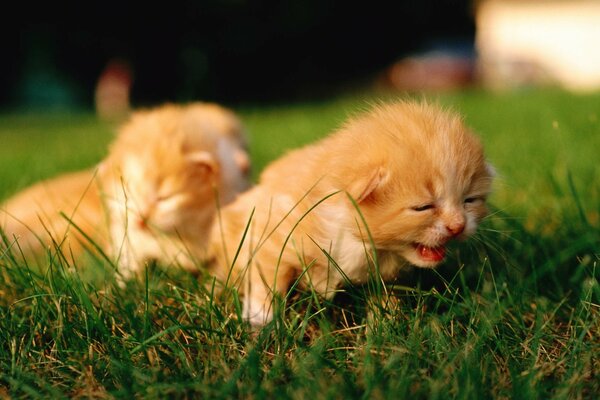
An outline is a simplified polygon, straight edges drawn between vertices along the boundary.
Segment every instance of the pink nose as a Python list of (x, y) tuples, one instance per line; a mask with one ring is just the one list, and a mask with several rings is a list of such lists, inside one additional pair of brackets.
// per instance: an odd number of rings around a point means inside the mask
[(463, 223), (457, 223), (455, 224), (450, 224), (446, 226), (446, 228), (450, 234), (454, 237), (459, 235), (463, 232), (465, 228), (465, 224)]
[(137, 222), (139, 228), (143, 229), (147, 229), (148, 227), (147, 223), (148, 219), (148, 218), (144, 216), (140, 216), (140, 217)]

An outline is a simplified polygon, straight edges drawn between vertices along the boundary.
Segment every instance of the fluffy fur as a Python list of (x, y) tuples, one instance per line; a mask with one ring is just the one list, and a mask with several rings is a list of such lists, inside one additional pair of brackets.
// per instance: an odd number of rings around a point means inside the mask
[(232, 112), (215, 104), (194, 103), (186, 106), (166, 105), (150, 110), (136, 112), (120, 130), (119, 134), (110, 147), (109, 155), (95, 169), (69, 174), (35, 184), (5, 202), (2, 207), (3, 229), (9, 239), (17, 238), (20, 246), (30, 253), (38, 252), (53, 242), (62, 244), (63, 251), (79, 254), (86, 239), (79, 234), (79, 228), (117, 261), (123, 277), (127, 278), (136, 272), (150, 259), (157, 259), (165, 263), (177, 263), (190, 268), (204, 255), (208, 234), (217, 205), (217, 195), (222, 204), (229, 202), (247, 186), (249, 163), (242, 124)]
[(435, 267), (444, 259), (446, 243), (452, 238), (466, 238), (475, 231), (478, 223), (486, 214), (486, 199), (490, 191), (493, 174), (484, 157), (482, 146), (463, 124), (459, 116), (427, 104), (402, 102), (375, 107), (369, 112), (350, 120), (339, 130), (323, 140), (290, 153), (270, 165), (261, 175), (259, 184), (221, 211), (219, 223), (214, 225), (210, 248), (213, 258), (212, 271), (221, 281), (237, 286), (244, 299), (244, 315), (252, 324), (260, 325), (272, 319), (272, 299), (274, 294), (284, 294), (298, 277), (325, 297), (331, 297), (346, 280), (363, 284), (373, 272), (373, 250), (376, 255), (381, 276), (385, 280), (391, 279), (410, 265), (427, 268)]
[(2, 229), (8, 240), (14, 248), (18, 247), (26, 255), (30, 256), (39, 254), (46, 248), (61, 248), (65, 255), (77, 255), (81, 253), (87, 240), (73, 225), (78, 227), (102, 248), (107, 249), (109, 243), (107, 227), (104, 218), (104, 211), (94, 169), (65, 174), (55, 178), (39, 182), (19, 192), (0, 206), (0, 221)]

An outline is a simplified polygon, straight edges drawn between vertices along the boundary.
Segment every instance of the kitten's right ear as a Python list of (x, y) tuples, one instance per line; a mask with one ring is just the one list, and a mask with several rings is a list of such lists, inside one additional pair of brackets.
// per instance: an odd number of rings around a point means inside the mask
[(371, 196), (377, 187), (381, 184), (384, 179), (386, 172), (383, 167), (377, 167), (357, 179), (347, 188), (347, 191), (355, 200), (359, 204)]
[(198, 151), (187, 154), (185, 158), (189, 165), (195, 169), (193, 170), (205, 172), (207, 174), (212, 174), (216, 172), (217, 168), (217, 164), (212, 154), (208, 152), (204, 151)]
[(494, 167), (494, 166), (487, 162), (486, 161), (485, 166), (486, 170), (489, 175), (493, 178), (494, 177), (496, 177), (497, 173), (495, 168)]

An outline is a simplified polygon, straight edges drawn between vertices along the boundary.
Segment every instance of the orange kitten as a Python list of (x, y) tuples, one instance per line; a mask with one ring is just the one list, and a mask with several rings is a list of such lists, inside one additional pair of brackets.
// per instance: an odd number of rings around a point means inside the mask
[[(262, 174), (258, 185), (221, 210), (219, 222), (214, 225), (209, 252), (215, 259), (211, 270), (221, 281), (237, 285), (244, 298), (244, 315), (252, 324), (260, 325), (272, 319), (273, 293), (284, 294), (297, 277), (325, 297), (331, 297), (346, 280), (357, 283), (364, 283), (373, 271), (373, 249), (377, 256), (379, 271), (384, 280), (394, 279), (402, 269), (412, 266), (434, 268), (444, 259), (447, 241), (456, 238), (464, 238), (474, 233), (479, 222), (486, 214), (486, 201), (494, 173), (485, 161), (481, 143), (467, 129), (458, 116), (426, 104), (402, 102), (376, 107), (369, 112), (352, 119), (332, 135), (316, 143), (292, 152), (271, 164)], [(349, 196), (355, 201), (366, 223), (366, 227)], [(368, 231), (375, 246), (372, 250)], [(248, 230), (244, 237), (244, 230), (251, 219)]]
[(142, 269), (146, 260), (157, 259), (167, 264), (176, 263), (192, 270), (203, 257), (210, 228), (217, 206), (217, 193), (220, 204), (226, 204), (247, 186), (246, 173), (250, 164), (241, 143), (241, 126), (233, 114), (215, 106), (193, 105), (186, 108), (166, 105), (158, 110), (137, 114), (123, 129), (111, 147), (109, 156), (102, 164), (99, 174), (110, 220), (111, 252), (118, 259), (122, 274), (125, 278)]
[(59, 212), (65, 214), (106, 252), (115, 258), (125, 279), (140, 270), (146, 261), (154, 258), (166, 263), (178, 263), (190, 269), (204, 254), (208, 232), (216, 207), (216, 194), (223, 204), (229, 202), (242, 190), (246, 188), (249, 166), (244, 132), (239, 120), (232, 112), (215, 104), (195, 103), (185, 106), (167, 105), (150, 110), (136, 112), (120, 130), (119, 135), (111, 145), (109, 154), (98, 168), (65, 175), (35, 184), (7, 201), (1, 208), (4, 212), (3, 229), (10, 239), (14, 236), (19, 239), (19, 245), (31, 252), (38, 252), (53, 241), (64, 242), (71, 252), (78, 254), (81, 250), (81, 243), (85, 241), (77, 231)]

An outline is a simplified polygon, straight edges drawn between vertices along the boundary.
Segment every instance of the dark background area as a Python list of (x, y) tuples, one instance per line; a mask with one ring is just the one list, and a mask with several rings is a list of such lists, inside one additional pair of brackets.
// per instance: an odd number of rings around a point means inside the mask
[(119, 58), (129, 63), (134, 75), (131, 97), (134, 105), (147, 105), (168, 101), (211, 100), (229, 103), (275, 101), (314, 98), (332, 93), (348, 85), (373, 78), (389, 65), (403, 56), (424, 49), (432, 40), (457, 38), (472, 40), (475, 30), (470, 0), (378, 1), (349, 2), (320, 0), (286, 1), (247, 0), (166, 1), (136, 5), (123, 1), (110, 0), (102, 2), (80, 2), (69, 5), (45, 4), (15, 4), (16, 10), (3, 12), (0, 106), (6, 108), (65, 106), (93, 107), (94, 88), (99, 75), (111, 59)]

